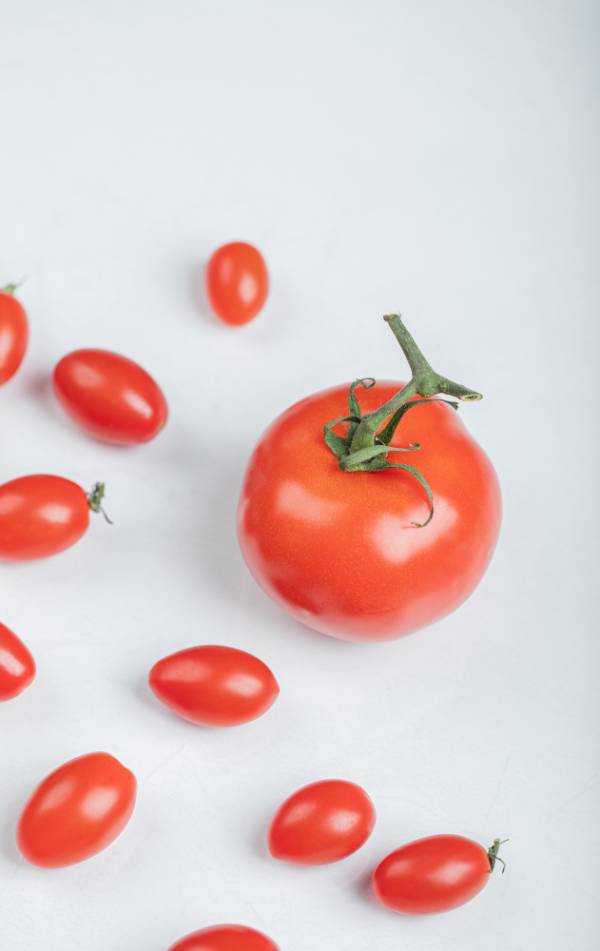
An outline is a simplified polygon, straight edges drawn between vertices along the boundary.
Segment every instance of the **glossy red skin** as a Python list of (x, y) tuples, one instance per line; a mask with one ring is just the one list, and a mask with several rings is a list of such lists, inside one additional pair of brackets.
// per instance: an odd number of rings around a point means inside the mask
[(0, 485), (0, 559), (11, 560), (29, 560), (47, 557), (63, 551), (79, 540), (89, 526), (89, 508), (87, 496), (83, 489), (76, 483), (58, 476), (41, 474), (22, 477)]
[(145, 370), (132, 360), (111, 351), (96, 349), (81, 349), (69, 353), (57, 363), (53, 377), (54, 391), (65, 412), (89, 434), (102, 441), (123, 446), (145, 443), (155, 438), (165, 425), (168, 417), (167, 402), (159, 386)]
[(455, 835), (437, 835), (418, 840), (399, 848), (384, 859), (374, 872), (373, 887), (377, 898), (387, 907), (395, 911), (411, 914), (428, 914), (446, 911), (458, 907), (473, 898), (488, 882), (490, 875), (490, 863), (486, 849), (474, 841)]
[(34, 679), (36, 670), (35, 661), (24, 643), (7, 627), (0, 622), (0, 701), (5, 701), (13, 698), (20, 694)]
[(19, 368), (26, 353), (29, 335), (27, 316), (23, 307), (13, 294), (0, 291), (0, 386), (12, 378)]
[(205, 280), (207, 295), (212, 308), (222, 321), (231, 325), (242, 325), (253, 319), (262, 308), (268, 295), (269, 281), (266, 265), (263, 257), (257, 248), (244, 242), (232, 242), (217, 249), (210, 258), (206, 267)]
[(185, 649), (162, 659), (155, 664), (149, 674), (150, 687), (161, 701), (186, 720), (204, 726), (234, 726), (253, 720), (265, 713), (275, 701), (279, 693), (278, 684), (269, 668), (255, 656), (244, 651), (225, 646), (206, 645)]
[[(475, 588), (490, 561), (500, 527), (501, 501), (497, 478), (489, 460), (464, 427), (458, 413), (442, 402), (422, 404), (405, 413), (392, 444), (399, 447), (418, 441), (423, 448), (400, 459), (417, 467), (431, 484), (436, 512), (426, 528), (413, 527), (411, 521), (424, 522), (430, 512), (426, 496), (418, 481), (402, 470), (344, 473), (323, 441), (323, 425), (347, 413), (347, 384), (314, 394), (291, 407), (272, 423), (258, 443), (248, 464), (238, 510), (238, 537), (247, 565), (260, 586), (297, 620), (318, 631), (346, 640), (371, 641), (392, 639), (431, 624), (457, 608)], [(401, 382), (385, 382), (358, 392), (363, 412), (373, 411), (402, 387)]]
[(33, 864), (48, 868), (67, 866), (87, 859), (107, 847), (123, 830), (133, 811), (136, 795), (136, 780), (132, 773), (109, 753), (95, 752), (78, 757), (64, 764), (46, 777), (36, 789), (23, 809), (17, 828), (17, 843), (24, 857)]
[(274, 858), (298, 864), (311, 865), (330, 863), (345, 858), (357, 850), (365, 843), (372, 831), (375, 821), (375, 810), (370, 799), (361, 787), (343, 780), (325, 780), (302, 787), (285, 801), (276, 813), (270, 825), (268, 837), (269, 850)]
[(263, 934), (253, 929), (238, 925), (219, 925), (200, 930), (185, 937), (172, 946), (168, 951), (279, 951), (278, 946)]

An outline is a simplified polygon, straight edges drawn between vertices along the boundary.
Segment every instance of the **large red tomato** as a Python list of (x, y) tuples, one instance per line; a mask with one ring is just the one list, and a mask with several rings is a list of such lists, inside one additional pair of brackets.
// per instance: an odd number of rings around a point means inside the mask
[[(436, 513), (425, 526), (431, 508), (424, 486), (406, 470), (391, 468), (378, 471), (343, 471), (323, 440), (324, 425), (347, 414), (348, 385), (321, 391), (293, 405), (272, 423), (256, 446), (245, 474), (238, 511), (238, 532), (241, 549), (252, 574), (265, 591), (299, 621), (320, 632), (347, 640), (368, 641), (392, 639), (439, 620), (460, 605), (476, 587), (491, 557), (499, 531), (501, 508), (498, 480), (486, 455), (466, 430), (457, 412), (443, 402), (423, 402), (404, 414), (390, 445), (395, 446), (421, 445), (410, 457), (430, 486)], [(376, 410), (402, 387), (400, 382), (382, 382), (359, 393), (363, 414)]]
[(218, 925), (195, 932), (180, 940), (170, 948), (170, 951), (278, 951), (277, 947), (269, 938), (255, 930), (244, 926), (236, 925)]
[(281, 805), (271, 823), (269, 831), (269, 849), (273, 857), (298, 864), (325, 864), (343, 859), (362, 847), (371, 833), (375, 822), (375, 810), (369, 797), (359, 785), (343, 780), (323, 780), (305, 786), (298, 790)]
[(134, 775), (109, 753), (98, 752), (84, 755), (65, 763), (45, 778), (34, 792), (25, 806), (19, 820), (17, 831), (17, 841), (22, 854), (33, 864), (49, 868), (74, 864), (90, 857), (106, 847), (119, 835), (132, 814), (136, 795), (136, 781)]
[(27, 347), (29, 332), (27, 317), (24, 309), (20, 303), (12, 294), (17, 285), (10, 285), (0, 291), (0, 385), (8, 381), (18, 370), (24, 357)]
[(159, 660), (150, 671), (149, 678), (150, 687), (162, 702), (188, 721), (205, 726), (234, 726), (253, 720), (267, 711), (279, 695), (279, 687), (271, 671), (259, 658), (242, 650), (220, 645), (203, 645), (185, 649)]
[(167, 421), (168, 411), (166, 400), (159, 386), (143, 368), (132, 360), (119, 354), (99, 349), (80, 349), (67, 354), (56, 365), (53, 377), (54, 390), (57, 398), (69, 416), (91, 435), (103, 441), (119, 445), (132, 445), (146, 442), (154, 438), (162, 429)]
[(376, 896), (387, 907), (395, 911), (413, 914), (426, 914), (447, 911), (463, 904), (475, 896), (488, 882), (496, 861), (502, 861), (497, 854), (501, 841), (496, 839), (488, 851), (472, 840), (456, 835), (435, 835), (412, 842), (394, 851), (381, 862), (374, 872), (373, 885)]
[(8, 627), (0, 622), (0, 701), (4, 701), (15, 697), (19, 694), (31, 683), (34, 678), (36, 670), (34, 659), (25, 645)]

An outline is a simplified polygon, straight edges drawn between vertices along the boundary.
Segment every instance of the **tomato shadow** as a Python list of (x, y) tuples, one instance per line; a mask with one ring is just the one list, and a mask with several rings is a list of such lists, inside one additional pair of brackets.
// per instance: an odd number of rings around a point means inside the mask
[(202, 319), (215, 326), (221, 322), (218, 319), (214, 314), (210, 306), (205, 286), (204, 275), (206, 265), (208, 258), (201, 258), (191, 261), (187, 267), (187, 276), (186, 280), (187, 288), (187, 298), (193, 309), (194, 315), (198, 316)]
[(2, 812), (7, 818), (0, 830), (0, 851), (7, 861), (15, 870), (22, 867), (24, 861), (19, 852), (16, 842), (16, 828), (21, 809), (26, 801), (29, 790), (24, 789), (21, 795), (10, 800), (2, 805)]

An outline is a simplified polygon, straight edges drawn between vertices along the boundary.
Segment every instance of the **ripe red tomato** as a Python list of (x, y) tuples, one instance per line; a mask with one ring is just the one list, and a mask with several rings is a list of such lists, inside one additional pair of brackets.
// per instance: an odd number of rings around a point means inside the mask
[[(424, 528), (410, 523), (427, 521), (429, 502), (421, 484), (401, 468), (369, 472), (344, 472), (323, 442), (323, 425), (347, 413), (348, 386), (338, 386), (312, 395), (292, 406), (271, 424), (254, 450), (244, 480), (238, 511), (238, 533), (241, 549), (252, 574), (265, 591), (299, 621), (316, 630), (342, 639), (362, 641), (394, 639), (440, 619), (460, 605), (477, 585), (491, 557), (499, 531), (501, 504), (497, 478), (487, 456), (466, 431), (457, 413), (443, 402), (430, 402), (415, 407), (402, 418), (391, 446), (421, 445), (413, 458), (432, 489), (436, 514)], [(360, 393), (362, 412), (372, 412), (401, 388), (401, 383), (382, 382)]]
[(267, 268), (263, 257), (257, 248), (244, 242), (232, 242), (217, 249), (208, 261), (205, 277), (206, 288), (209, 301), (217, 316), (226, 323), (233, 325), (242, 325), (254, 318), (262, 308), (267, 298), (269, 283)]
[(136, 794), (136, 781), (134, 775), (109, 753), (97, 752), (80, 756), (62, 765), (44, 779), (33, 793), (22, 811), (17, 828), (17, 843), (24, 857), (33, 864), (47, 868), (66, 866), (85, 860), (108, 846), (123, 830), (133, 811)]
[(0, 385), (6, 383), (16, 373), (22, 362), (27, 348), (29, 334), (28, 323), (25, 311), (21, 304), (12, 294), (13, 284), (0, 291)]
[(168, 407), (163, 393), (152, 377), (134, 361), (113, 352), (99, 349), (82, 349), (66, 354), (55, 367), (53, 380), (55, 394), (68, 415), (88, 433), (100, 440), (119, 445), (134, 445), (152, 440), (165, 426), (168, 415)]
[(219, 925), (195, 932), (182, 939), (172, 946), (168, 951), (279, 951), (278, 947), (266, 936), (253, 929), (238, 925)]
[(12, 480), (0, 486), (0, 559), (17, 560), (28, 560), (46, 557), (62, 551), (77, 542), (87, 529), (89, 522), (89, 510), (102, 511), (101, 502), (104, 492), (104, 485), (99, 482), (89, 496), (75, 482), (53, 475), (31, 475)]
[(8, 627), (0, 622), (0, 701), (12, 699), (22, 692), (34, 679), (36, 669), (34, 659), (24, 644)]
[(376, 895), (382, 904), (395, 911), (413, 914), (426, 914), (447, 911), (463, 904), (475, 896), (488, 882), (497, 854), (500, 841), (496, 840), (489, 851), (473, 841), (458, 835), (436, 835), (415, 841), (396, 850), (386, 857), (374, 871), (373, 886)]
[(375, 822), (375, 812), (372, 802), (361, 787), (343, 780), (325, 780), (302, 787), (285, 801), (275, 814), (270, 826), (268, 839), (270, 852), (275, 858), (299, 864), (324, 864), (345, 858), (360, 848), (367, 841)]
[(264, 714), (275, 701), (279, 693), (278, 684), (269, 668), (260, 660), (247, 652), (226, 646), (207, 645), (185, 649), (161, 659), (152, 668), (149, 675), (150, 687), (161, 701), (185, 719), (206, 726), (230, 726), (247, 722)]

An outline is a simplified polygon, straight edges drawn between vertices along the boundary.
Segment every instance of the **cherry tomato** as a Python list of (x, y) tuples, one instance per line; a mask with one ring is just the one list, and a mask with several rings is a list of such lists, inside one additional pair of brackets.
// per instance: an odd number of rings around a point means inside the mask
[(24, 644), (8, 627), (0, 622), (0, 701), (12, 699), (22, 692), (34, 679), (36, 669), (34, 659)]
[(15, 560), (28, 560), (46, 557), (61, 552), (79, 540), (89, 526), (89, 510), (102, 511), (101, 503), (104, 493), (103, 483), (97, 483), (89, 496), (75, 482), (53, 475), (31, 475), (12, 480), (0, 486), (0, 559)]
[(243, 242), (232, 242), (217, 249), (208, 261), (205, 277), (206, 289), (210, 304), (219, 318), (227, 324), (240, 325), (247, 323), (256, 316), (263, 306), (267, 298), (269, 283), (267, 268), (263, 256), (254, 246)]
[(238, 925), (219, 925), (195, 932), (180, 940), (168, 950), (171, 951), (279, 951), (278, 947), (266, 936), (253, 929)]
[[(459, 606), (477, 585), (491, 557), (499, 531), (501, 503), (497, 479), (489, 459), (465, 430), (458, 413), (441, 401), (416, 406), (402, 418), (391, 445), (421, 444), (412, 458), (429, 483), (435, 502), (435, 515), (426, 527), (415, 527), (414, 522), (425, 522), (429, 512), (429, 500), (418, 481), (401, 469), (366, 472), (344, 472), (323, 442), (323, 425), (347, 414), (348, 385), (321, 391), (295, 404), (274, 421), (259, 441), (250, 460), (243, 485), (238, 512), (238, 535), (241, 549), (252, 574), (265, 591), (299, 621), (316, 630), (343, 639), (365, 642), (395, 638), (438, 620)], [(374, 410), (400, 390), (401, 382), (382, 382), (359, 394), (363, 414)]]
[(36, 865), (49, 868), (75, 864), (92, 856), (108, 846), (123, 830), (133, 811), (136, 795), (136, 781), (134, 775), (113, 756), (103, 751), (80, 756), (62, 765), (44, 779), (27, 802), (20, 816), (17, 831), (18, 846), (26, 859)]
[(5, 383), (12, 378), (19, 368), (22, 362), (27, 348), (29, 333), (27, 317), (24, 309), (20, 303), (13, 295), (14, 284), (0, 291), (0, 385)]
[(185, 649), (164, 658), (156, 663), (150, 671), (149, 680), (150, 687), (161, 701), (185, 719), (206, 726), (230, 726), (247, 722), (264, 714), (275, 701), (279, 692), (278, 684), (269, 668), (260, 660), (251, 654), (231, 647), (207, 645)]
[(87, 432), (99, 440), (119, 445), (134, 445), (152, 440), (165, 426), (168, 415), (168, 407), (163, 393), (152, 377), (134, 361), (113, 352), (99, 349), (81, 349), (67, 354), (56, 365), (53, 379), (55, 395), (68, 415)]
[(275, 814), (269, 829), (269, 849), (273, 857), (298, 864), (322, 864), (336, 861), (346, 857), (360, 848), (367, 841), (375, 822), (375, 812), (372, 802), (362, 788), (350, 782), (339, 780), (326, 780), (310, 784), (300, 789), (286, 800)]
[(381, 862), (374, 872), (373, 887), (377, 898), (387, 907), (395, 911), (413, 914), (426, 914), (446, 911), (459, 906), (470, 900), (488, 883), (495, 861), (503, 861), (496, 855), (501, 842), (497, 839), (488, 851), (476, 842), (457, 835), (436, 835), (412, 842), (394, 851)]

